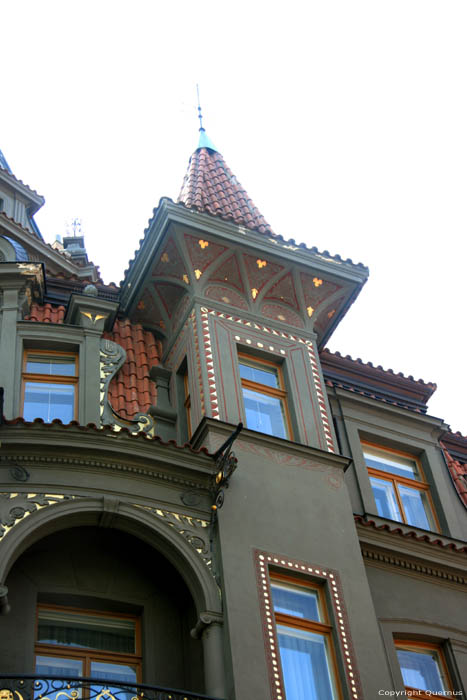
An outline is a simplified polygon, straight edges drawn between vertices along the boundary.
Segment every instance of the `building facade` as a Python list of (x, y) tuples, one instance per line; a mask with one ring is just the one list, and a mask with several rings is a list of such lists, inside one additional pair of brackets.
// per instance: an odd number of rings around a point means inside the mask
[(427, 412), (427, 401), (437, 386), (325, 350), (326, 342), (365, 284), (368, 268), (276, 235), (201, 129), (199, 145), (191, 157), (178, 200), (161, 199), (119, 287), (103, 284), (95, 265), (88, 260), (82, 236), (67, 236), (62, 243), (46, 244), (33, 218), (45, 200), (15, 176), (0, 151), (0, 385), (4, 402), (0, 430), (0, 693), (3, 700), (146, 697), (150, 700), (213, 698), (224, 700), (368, 700), (409, 692), (418, 697), (463, 695), (467, 685), (466, 563), (467, 439)]

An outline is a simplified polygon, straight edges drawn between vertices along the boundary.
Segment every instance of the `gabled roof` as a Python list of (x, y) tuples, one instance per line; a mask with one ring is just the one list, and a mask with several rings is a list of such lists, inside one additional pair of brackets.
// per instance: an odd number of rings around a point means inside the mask
[(244, 188), (240, 184), (227, 165), (221, 154), (216, 150), (203, 130), (201, 133), (200, 144), (191, 157), (181, 190), (177, 201), (199, 212), (215, 215), (264, 234), (275, 235), (270, 226), (254, 204)]

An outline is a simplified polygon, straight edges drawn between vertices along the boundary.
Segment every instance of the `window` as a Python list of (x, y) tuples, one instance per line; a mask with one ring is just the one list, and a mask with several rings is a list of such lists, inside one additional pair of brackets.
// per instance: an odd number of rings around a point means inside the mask
[(435, 518), (428, 486), (424, 480), (419, 460), (412, 455), (393, 450), (385, 449), (369, 444), (362, 444), (363, 452), (370, 479), (377, 508), (378, 514), (383, 517), (428, 530), (439, 529)]
[(418, 642), (405, 642), (400, 640), (396, 642), (398, 660), (406, 690), (412, 691), (412, 695), (424, 699), (433, 697), (433, 693), (443, 694), (452, 690), (444, 658), (440, 648), (435, 645)]
[(283, 376), (280, 365), (266, 360), (260, 360), (239, 352), (239, 367), (247, 428), (278, 437), (292, 439), (292, 433), (287, 403), (287, 394), (284, 387)]
[(46, 422), (50, 422), (58, 417), (64, 423), (68, 423), (74, 419), (77, 413), (78, 385), (78, 359), (75, 353), (32, 350), (28, 350), (24, 352), (23, 367), (23, 416), (25, 420), (32, 421), (36, 418), (41, 418)]
[(89, 677), (130, 684), (140, 681), (141, 671), (141, 656), (139, 634), (139, 619), (126, 615), (116, 615), (51, 606), (38, 608), (36, 650), (36, 674), (44, 676), (56, 676), (60, 678), (75, 677)]
[(273, 574), (271, 581), (271, 590), (285, 691), (287, 700), (337, 700), (340, 696), (336, 685), (337, 671), (331, 635), (331, 627), (328, 620), (322, 586), (309, 582), (298, 582), (294, 579), (285, 575)]

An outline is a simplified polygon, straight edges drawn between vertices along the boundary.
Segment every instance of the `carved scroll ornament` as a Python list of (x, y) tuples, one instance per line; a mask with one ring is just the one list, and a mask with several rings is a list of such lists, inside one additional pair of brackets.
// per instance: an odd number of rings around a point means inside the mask
[(109, 400), (109, 389), (111, 381), (122, 367), (126, 359), (126, 353), (123, 347), (113, 341), (106, 339), (102, 339), (100, 345), (100, 409), (101, 421), (103, 425), (112, 425), (116, 431), (126, 428), (133, 433), (143, 432), (148, 435), (153, 436), (155, 433), (155, 421), (149, 414), (143, 413), (137, 413), (132, 420), (128, 420), (119, 415), (112, 407)]

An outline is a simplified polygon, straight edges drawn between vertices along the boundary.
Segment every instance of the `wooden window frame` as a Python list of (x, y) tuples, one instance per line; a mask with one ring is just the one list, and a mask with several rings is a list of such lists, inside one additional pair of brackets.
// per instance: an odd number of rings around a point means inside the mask
[(420, 459), (416, 456), (412, 454), (367, 441), (361, 441), (362, 451), (364, 454), (365, 446), (376, 449), (381, 452), (398, 455), (409, 459), (414, 462), (420, 477), (420, 481), (393, 474), (387, 471), (381, 470), (365, 465), (369, 475), (391, 483), (400, 513), (403, 519), (401, 522), (411, 527), (417, 527), (408, 523), (397, 484), (420, 491), (426, 494), (430, 513), (426, 515), (431, 517), (437, 532), (440, 532), (440, 524), (436, 512), (431, 494), (430, 487), (426, 480), (422, 467)]
[[(276, 612), (271, 597), (271, 604), (275, 621), (277, 636), (277, 625), (310, 632), (321, 635), (326, 641), (326, 647), (329, 653), (327, 657), (330, 673), (336, 693), (336, 700), (342, 700), (343, 696), (337, 659), (333, 637), (333, 627), (330, 623), (329, 613), (324, 590), (324, 585), (313, 581), (295, 577), (269, 569), (269, 581), (271, 588), (275, 582), (289, 584), (295, 587), (316, 591), (318, 600), (318, 611), (325, 622), (320, 622), (283, 613)], [(282, 676), (282, 682), (285, 687), (283, 675), (282, 661), (280, 665)]]
[[(23, 354), (21, 394), (21, 414), (24, 415), (25, 387), (27, 382), (32, 382), (37, 384), (44, 383), (51, 383), (68, 385), (72, 385), (76, 387), (74, 393), (73, 420), (77, 420), (78, 412), (79, 376), (79, 353), (75, 352), (54, 350), (48, 350), (29, 348), (25, 348)], [(75, 375), (59, 375), (32, 373), (26, 371), (27, 362), (30, 355), (49, 357), (67, 357), (74, 358), (75, 362)]]
[(293, 440), (293, 434), (291, 418), (288, 403), (288, 393), (286, 389), (283, 374), (281, 363), (246, 353), (242, 351), (238, 351), (239, 364), (241, 364), (241, 359), (246, 360), (246, 364), (250, 363), (259, 367), (262, 365), (268, 367), (273, 367), (277, 372), (279, 388), (272, 387), (240, 377), (241, 384), (242, 388), (247, 388), (262, 394), (280, 399), (284, 415), (284, 425), (286, 434), (286, 439)]
[[(394, 642), (396, 649), (412, 651), (416, 652), (421, 649), (435, 651), (438, 657), (444, 678), (442, 679), (447, 686), (446, 690), (452, 694), (454, 690), (448, 668), (441, 645), (416, 640), (396, 638)], [(421, 698), (423, 700), (433, 700), (435, 690), (425, 691), (409, 686), (404, 686), (407, 691), (411, 691), (413, 697)]]
[[(125, 664), (136, 667), (136, 682), (140, 683), (142, 679), (141, 620), (139, 616), (122, 613), (111, 613), (82, 608), (43, 604), (39, 604), (36, 610), (35, 633), (35, 657), (42, 655), (64, 658), (77, 659), (83, 661), (83, 678), (91, 677), (90, 670), (92, 661)], [(67, 645), (41, 643), (37, 641), (39, 618), (39, 614), (41, 610), (57, 611), (65, 613), (83, 615), (87, 614), (108, 619), (112, 618), (133, 620), (135, 624), (135, 653), (131, 654), (101, 650), (84, 649)]]

